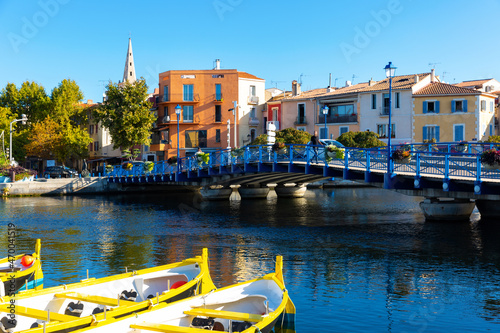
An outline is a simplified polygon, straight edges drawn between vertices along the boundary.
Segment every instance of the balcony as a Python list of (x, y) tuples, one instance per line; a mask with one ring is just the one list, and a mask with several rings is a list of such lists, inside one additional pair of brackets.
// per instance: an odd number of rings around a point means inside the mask
[(159, 144), (153, 144), (150, 146), (150, 150), (151, 152), (156, 151), (165, 151), (171, 148), (169, 144), (165, 144), (161, 143)]
[[(344, 115), (334, 114), (332, 115), (328, 115), (326, 118), (326, 122), (329, 123), (353, 123), (358, 122), (358, 114)], [(325, 119), (323, 115), (318, 116), (318, 124), (324, 123)]]
[(389, 115), (389, 107), (382, 107), (381, 112), (380, 110), (380, 115), (387, 116)]
[(248, 96), (248, 104), (253, 105), (257, 105), (259, 102), (259, 97), (257, 96)]
[(222, 103), (224, 101), (222, 93), (217, 93), (213, 95), (213, 101), (216, 103)]
[(251, 118), (250, 116), (248, 125), (251, 126), (258, 126), (260, 122), (258, 118), (252, 117)]
[(199, 103), (200, 99), (200, 98), (199, 94), (194, 94), (187, 96), (183, 94), (171, 94), (167, 95), (160, 95), (159, 98), (159, 104), (167, 103), (176, 104), (194, 104)]
[(296, 125), (307, 125), (307, 120), (305, 116), (303, 117), (299, 117), (301, 116), (297, 117), (295, 122), (293, 123)]

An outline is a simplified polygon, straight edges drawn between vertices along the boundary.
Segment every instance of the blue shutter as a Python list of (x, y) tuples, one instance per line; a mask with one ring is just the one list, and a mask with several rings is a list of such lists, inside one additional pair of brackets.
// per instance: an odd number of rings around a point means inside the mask
[(427, 126), (423, 126), (423, 134), (422, 141), (428, 140), (427, 139)]
[(424, 114), (428, 112), (427, 103), (425, 100), (423, 103), (423, 112)]
[(436, 142), (440, 142), (440, 127), (438, 126), (435, 127), (435, 132)]
[(464, 112), (465, 112), (469, 111), (467, 109), (467, 100), (463, 100), (463, 108)]
[(435, 104), (435, 113), (439, 113), (440, 111), (440, 101), (436, 101)]
[(453, 114), (456, 110), (456, 103), (455, 101), (451, 101), (451, 111)]

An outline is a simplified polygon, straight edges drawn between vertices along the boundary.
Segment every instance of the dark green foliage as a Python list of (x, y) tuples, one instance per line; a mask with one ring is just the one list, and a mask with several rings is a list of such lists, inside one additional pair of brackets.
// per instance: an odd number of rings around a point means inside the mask
[(366, 148), (370, 148), (377, 147), (386, 146), (386, 144), (378, 139), (378, 134), (374, 132), (369, 131), (357, 132), (351, 132), (351, 131), (343, 134), (336, 139), (346, 147)]
[[(311, 136), (309, 133), (292, 128), (288, 128), (276, 132), (276, 142), (282, 142), (288, 144), (306, 144), (310, 142)], [(267, 134), (263, 134), (259, 136), (254, 140), (249, 145), (267, 145)]]

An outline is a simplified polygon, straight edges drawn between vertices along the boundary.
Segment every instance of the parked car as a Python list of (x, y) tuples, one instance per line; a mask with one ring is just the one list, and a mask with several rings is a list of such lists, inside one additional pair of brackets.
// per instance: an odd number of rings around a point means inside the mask
[(46, 168), (43, 174), (44, 178), (48, 178), (50, 175), (50, 178), (71, 178), (78, 177), (78, 173), (76, 170), (63, 166), (51, 166)]

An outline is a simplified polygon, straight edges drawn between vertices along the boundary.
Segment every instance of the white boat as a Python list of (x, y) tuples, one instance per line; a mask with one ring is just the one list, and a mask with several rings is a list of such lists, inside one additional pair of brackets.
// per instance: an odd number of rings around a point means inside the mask
[(276, 325), (281, 332), (293, 332), (293, 325), (295, 308), (284, 285), (282, 270), (282, 257), (277, 257), (276, 272), (254, 280), (237, 284), (169, 304), (154, 304), (151, 308), (145, 311), (109, 321), (97, 322), (91, 327), (86, 328), (78, 332), (100, 333), (119, 332), (137, 333), (156, 332), (172, 332), (201, 333), (207, 330), (230, 332), (239, 332), (252, 333), (256, 332), (269, 333)]
[(166, 304), (215, 289), (208, 270), (208, 254), (207, 249), (203, 249), (203, 255), (177, 263), (125, 273), (113, 276), (96, 279), (92, 278), (87, 278), (78, 283), (59, 286), (36, 291), (22, 291), (12, 297), (0, 297), (0, 332), (66, 332), (70, 332), (93, 325), (97, 322), (111, 321), (118, 317), (146, 310), (156, 304)]

